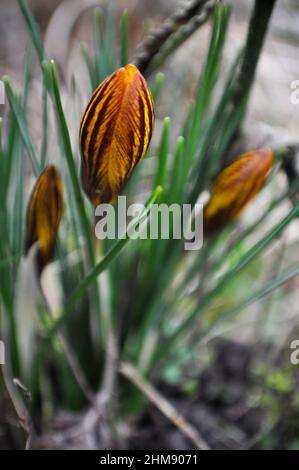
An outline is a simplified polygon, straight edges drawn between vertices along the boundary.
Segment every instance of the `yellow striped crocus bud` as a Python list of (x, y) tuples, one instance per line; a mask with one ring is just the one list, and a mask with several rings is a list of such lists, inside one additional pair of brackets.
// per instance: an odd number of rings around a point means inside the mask
[(252, 151), (242, 155), (239, 159), (221, 171), (215, 181), (211, 191), (211, 196), (204, 210), (204, 232), (207, 234), (213, 233), (238, 218), (243, 210), (247, 205), (256, 195), (262, 186), (268, 174), (272, 167), (273, 159), (273, 152), (269, 149), (261, 149)]
[(80, 143), (82, 159), (81, 172), (82, 185), (88, 197), (94, 205), (113, 202), (120, 193), (127, 179), (137, 163), (142, 159), (146, 152), (151, 139), (154, 123), (154, 109), (152, 96), (145, 80), (135, 65), (129, 64), (113, 73), (102, 83), (98, 87), (93, 94), (83, 116), (80, 129)]
[(62, 217), (63, 209), (63, 195), (61, 179), (58, 172), (54, 166), (52, 165), (46, 167), (38, 179), (33, 189), (29, 202), (27, 211), (26, 232), (26, 244), (25, 249), (27, 253), (34, 244), (38, 241), (37, 262), (38, 273), (40, 273), (45, 266), (52, 258), (56, 240), (59, 225)]

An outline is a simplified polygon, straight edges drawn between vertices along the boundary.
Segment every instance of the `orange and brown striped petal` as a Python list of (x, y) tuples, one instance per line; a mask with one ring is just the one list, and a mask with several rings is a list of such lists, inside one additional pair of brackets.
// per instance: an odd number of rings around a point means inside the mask
[(37, 265), (39, 274), (52, 257), (55, 245), (59, 225), (62, 217), (63, 207), (63, 196), (61, 179), (58, 172), (55, 167), (52, 165), (46, 167), (38, 179), (33, 189), (29, 202), (27, 210), (26, 239), (25, 253), (27, 253), (34, 243), (38, 242)]
[(93, 204), (108, 203), (113, 201), (121, 191), (128, 177), (135, 166), (145, 154), (151, 139), (154, 123), (154, 110), (152, 97), (146, 82), (137, 68), (130, 64), (114, 72), (94, 92), (83, 116), (80, 129), (80, 144), (82, 157), (81, 176), (83, 187)]
[(269, 149), (261, 149), (249, 152), (243, 155), (236, 161), (219, 173), (212, 188), (210, 199), (204, 210), (204, 232), (208, 234), (214, 232), (223, 227), (230, 222), (238, 218), (243, 210), (247, 205), (256, 195), (262, 186), (272, 166), (273, 160), (273, 152)]

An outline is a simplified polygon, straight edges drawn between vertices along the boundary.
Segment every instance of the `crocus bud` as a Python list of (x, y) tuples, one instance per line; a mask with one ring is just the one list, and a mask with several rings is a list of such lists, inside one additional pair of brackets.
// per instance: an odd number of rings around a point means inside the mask
[(91, 201), (95, 205), (112, 202), (120, 193), (127, 179), (135, 166), (146, 153), (152, 134), (154, 122), (154, 110), (152, 97), (146, 82), (137, 68), (130, 64), (111, 74), (94, 92), (82, 118), (80, 133), (80, 143), (82, 158), (81, 177), (84, 190)]
[(62, 217), (63, 207), (63, 196), (61, 180), (59, 174), (54, 166), (51, 165), (46, 167), (38, 179), (33, 189), (29, 202), (27, 211), (26, 244), (25, 248), (27, 253), (34, 244), (38, 241), (37, 262), (38, 273), (40, 273), (45, 266), (52, 258), (56, 240), (59, 225)]
[(211, 191), (211, 196), (204, 210), (204, 232), (208, 234), (216, 231), (239, 217), (242, 211), (247, 205), (256, 195), (262, 186), (272, 166), (273, 158), (273, 152), (269, 149), (262, 149), (249, 152), (243, 155), (236, 161), (221, 171), (216, 179)]

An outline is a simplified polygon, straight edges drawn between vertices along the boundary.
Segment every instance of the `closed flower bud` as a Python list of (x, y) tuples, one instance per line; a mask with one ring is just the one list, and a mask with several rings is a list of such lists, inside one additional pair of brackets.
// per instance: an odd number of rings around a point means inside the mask
[(256, 195), (262, 186), (272, 166), (273, 158), (273, 152), (269, 149), (262, 149), (249, 152), (243, 155), (236, 161), (220, 172), (212, 188), (210, 200), (204, 210), (204, 232), (208, 234), (216, 231), (239, 217), (242, 211), (247, 205)]
[(80, 131), (80, 144), (82, 157), (81, 174), (83, 187), (87, 195), (93, 204), (110, 203), (119, 195), (127, 179), (135, 166), (146, 153), (152, 134), (154, 122), (154, 111), (152, 97), (145, 80), (135, 65), (129, 64), (113, 73), (96, 89), (83, 115)]
[(45, 266), (52, 258), (56, 240), (59, 225), (62, 217), (63, 207), (63, 200), (62, 185), (60, 177), (55, 167), (53, 165), (47, 166), (36, 182), (31, 195), (27, 211), (26, 253), (38, 241), (37, 262), (38, 273), (40, 273)]

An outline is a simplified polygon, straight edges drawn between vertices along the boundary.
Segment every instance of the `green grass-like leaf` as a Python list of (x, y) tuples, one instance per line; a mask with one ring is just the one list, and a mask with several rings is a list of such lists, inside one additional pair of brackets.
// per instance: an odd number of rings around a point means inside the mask
[[(53, 327), (51, 328), (50, 335), (54, 333), (65, 321), (70, 314), (75, 304), (85, 293), (88, 287), (94, 283), (99, 275), (108, 268), (110, 264), (130, 240), (127, 231), (124, 236), (118, 240), (115, 244), (99, 263), (92, 270), (73, 293), (71, 297), (65, 305), (63, 314), (57, 321)], [(156, 200), (162, 191), (162, 187), (158, 186), (153, 192), (145, 204), (145, 209), (143, 213), (131, 222), (131, 226), (135, 229), (146, 220), (149, 211), (151, 206)]]

